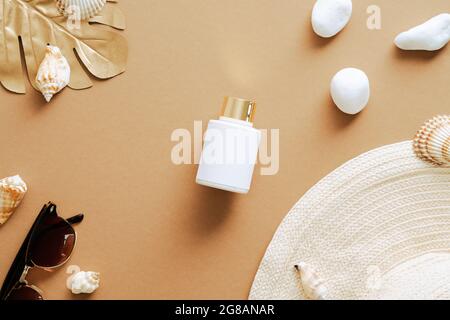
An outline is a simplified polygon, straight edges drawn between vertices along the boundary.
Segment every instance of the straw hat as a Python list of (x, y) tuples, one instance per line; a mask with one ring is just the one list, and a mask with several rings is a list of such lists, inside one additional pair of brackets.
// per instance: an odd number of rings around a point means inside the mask
[(414, 154), (413, 142), (407, 141), (373, 150), (350, 161), (327, 176), (302, 197), (280, 225), (260, 265), (250, 293), (249, 299), (450, 299), (450, 168), (437, 167), (420, 160)]

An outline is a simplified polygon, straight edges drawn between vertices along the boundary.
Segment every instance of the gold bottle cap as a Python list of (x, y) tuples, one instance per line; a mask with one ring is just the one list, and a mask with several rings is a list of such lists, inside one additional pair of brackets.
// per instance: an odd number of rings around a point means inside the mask
[(254, 101), (233, 97), (225, 97), (225, 98), (221, 115), (225, 117), (231, 118), (248, 122), (253, 122), (254, 115), (256, 110), (256, 104)]

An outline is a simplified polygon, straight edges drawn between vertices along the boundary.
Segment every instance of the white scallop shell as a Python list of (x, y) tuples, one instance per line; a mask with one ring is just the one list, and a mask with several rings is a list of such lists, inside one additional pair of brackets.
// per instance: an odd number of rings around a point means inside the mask
[(315, 300), (325, 300), (325, 296), (328, 290), (326, 288), (324, 280), (320, 278), (314, 269), (307, 264), (302, 262), (295, 266), (296, 270), (299, 272), (302, 286), (304, 294), (308, 299)]
[(12, 177), (8, 177), (0, 180), (0, 225), (4, 224), (7, 221), (14, 211), (19, 205), (24, 197), (27, 190), (27, 186), (20, 176), (17, 175)]
[(82, 271), (77, 273), (72, 277), (71, 284), (71, 290), (73, 294), (88, 294), (92, 293), (99, 287), (100, 283), (100, 274), (96, 272), (92, 272), (90, 271), (86, 272)]
[(69, 84), (70, 80), (70, 65), (58, 47), (48, 45), (47, 48), (45, 57), (40, 66), (36, 78), (36, 86), (41, 91), (47, 102), (49, 102), (55, 94), (59, 92)]
[(415, 152), (419, 158), (434, 165), (446, 167), (450, 167), (450, 116), (446, 115), (438, 116), (426, 122), (418, 132), (414, 140), (414, 148)]
[(107, 0), (56, 0), (57, 6), (60, 13), (67, 17), (70, 16), (74, 16), (82, 20), (87, 20), (99, 14), (102, 10), (106, 4)]

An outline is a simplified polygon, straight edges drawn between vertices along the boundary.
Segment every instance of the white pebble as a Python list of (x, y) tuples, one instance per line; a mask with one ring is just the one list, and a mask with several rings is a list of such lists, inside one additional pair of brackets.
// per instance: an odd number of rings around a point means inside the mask
[(348, 23), (352, 14), (352, 0), (317, 0), (312, 11), (312, 25), (315, 33), (320, 36), (326, 38), (333, 37), (343, 29)]
[(432, 18), (424, 23), (398, 35), (395, 40), (395, 44), (401, 49), (406, 50), (420, 50), (435, 51), (444, 47), (450, 40), (450, 14), (446, 13), (443, 13)]
[(368, 77), (363, 71), (355, 68), (345, 68), (338, 72), (333, 78), (331, 82), (331, 95), (335, 104), (342, 112), (353, 115), (359, 113), (367, 106), (370, 96), (370, 85)]

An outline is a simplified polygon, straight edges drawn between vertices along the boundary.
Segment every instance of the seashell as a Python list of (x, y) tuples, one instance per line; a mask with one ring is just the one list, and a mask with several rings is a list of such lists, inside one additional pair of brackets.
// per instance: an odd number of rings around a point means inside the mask
[(4, 224), (7, 221), (14, 211), (19, 205), (24, 197), (27, 190), (27, 186), (20, 176), (16, 175), (16, 176), (4, 178), (5, 179), (0, 180), (0, 225)]
[(295, 266), (296, 270), (299, 272), (301, 280), (302, 287), (305, 295), (308, 299), (315, 300), (325, 300), (325, 296), (328, 290), (326, 288), (324, 280), (319, 277), (314, 269), (307, 264), (303, 262)]
[(86, 272), (82, 271), (77, 273), (72, 277), (71, 284), (71, 290), (73, 294), (88, 294), (92, 293), (99, 287), (100, 281), (100, 274), (96, 272), (90, 272), (92, 271)]
[(396, 46), (403, 50), (419, 50), (434, 51), (439, 50), (446, 46), (450, 39), (450, 13), (442, 13), (432, 18), (424, 23), (413, 28), (398, 35), (395, 40)]
[(47, 102), (49, 102), (55, 94), (59, 92), (69, 84), (70, 80), (70, 66), (68, 62), (61, 52), (59, 48), (48, 44), (45, 57), (40, 66), (36, 78), (36, 82), (37, 88), (41, 91)]
[(88, 20), (93, 17), (99, 14), (102, 10), (106, 4), (107, 0), (56, 0), (58, 10), (62, 14), (67, 17), (74, 15), (78, 20)]
[(439, 166), (450, 167), (450, 115), (441, 115), (443, 116), (438, 116), (426, 122), (418, 132), (415, 137), (414, 142), (414, 149), (416, 154), (419, 158), (432, 164)]

